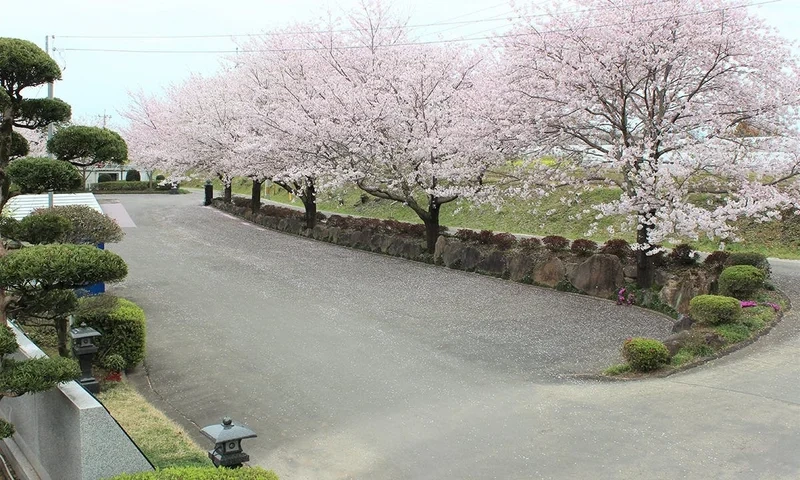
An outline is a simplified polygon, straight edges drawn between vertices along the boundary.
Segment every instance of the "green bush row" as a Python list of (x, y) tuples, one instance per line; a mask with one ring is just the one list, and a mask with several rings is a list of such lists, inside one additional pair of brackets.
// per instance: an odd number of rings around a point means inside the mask
[(141, 191), (150, 189), (150, 182), (146, 181), (108, 181), (94, 184), (92, 188), (97, 191)]
[(209, 467), (171, 467), (151, 472), (145, 472), (133, 474), (124, 474), (113, 477), (109, 480), (278, 480), (279, 477), (272, 471), (265, 470), (259, 467), (233, 469)]
[(124, 368), (129, 369), (135, 367), (145, 358), (146, 324), (144, 311), (131, 301), (106, 294), (80, 298), (75, 315), (76, 324), (84, 323), (97, 330), (102, 334), (98, 341), (99, 351), (97, 357), (102, 364), (106, 356), (117, 355), (121, 356), (125, 361)]

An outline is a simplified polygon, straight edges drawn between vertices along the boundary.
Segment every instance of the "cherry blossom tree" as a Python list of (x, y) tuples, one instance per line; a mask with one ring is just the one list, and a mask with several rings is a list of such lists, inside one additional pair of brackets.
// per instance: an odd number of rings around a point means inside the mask
[(337, 171), (339, 179), (355, 182), (363, 191), (379, 198), (401, 202), (413, 210), (425, 224), (428, 252), (433, 253), (440, 228), (440, 206), (461, 198), (477, 198), (491, 189), (485, 179), (490, 168), (504, 163), (497, 130), (486, 111), (492, 109), (490, 92), (479, 89), (484, 57), (481, 52), (447, 44), (411, 44), (404, 23), (394, 17), (378, 3), (372, 3), (347, 18), (346, 28), (339, 28), (340, 34), (318, 35), (310, 40), (319, 59), (314, 63), (322, 74), (317, 88), (322, 94), (320, 117), (327, 116), (333, 120), (327, 124), (323, 143), (338, 154)]
[[(799, 204), (795, 177), (800, 171), (795, 145), (798, 121), (798, 63), (786, 42), (738, 2), (722, 0), (575, 0), (569, 8), (545, 7), (544, 15), (531, 17), (532, 9), (522, 12), (540, 23), (519, 24), (500, 40), (505, 55), (509, 119), (516, 123), (515, 133), (541, 152), (555, 152), (572, 160), (573, 185), (599, 179), (622, 190), (620, 199), (600, 206), (600, 215), (625, 214), (637, 232), (638, 283), (644, 287), (652, 283), (654, 245), (675, 238), (732, 238), (736, 218), (770, 219), (778, 209)], [(769, 138), (743, 138), (741, 124), (752, 131), (768, 132)], [(551, 176), (561, 182), (565, 168)]]
[(325, 181), (338, 178), (336, 162), (341, 152), (341, 139), (331, 135), (336, 119), (330, 112), (330, 89), (326, 87), (330, 75), (335, 75), (314, 51), (320, 47), (314, 40), (318, 34), (310, 35), (306, 32), (316, 31), (321, 27), (314, 25), (297, 24), (250, 41), (242, 47), (251, 54), (238, 55), (233, 59), (242, 75), (242, 85), (251, 101), (247, 106), (247, 122), (251, 129), (249, 156), (258, 159), (270, 180), (301, 200), (304, 206), (306, 227), (313, 228), (316, 221), (318, 192), (329, 184)]
[(159, 98), (139, 91), (130, 93), (131, 102), (128, 109), (122, 112), (122, 116), (128, 120), (128, 125), (120, 131), (128, 146), (129, 157), (139, 166), (150, 172), (151, 180), (155, 171), (160, 171), (172, 173), (177, 172), (181, 175), (186, 172), (194, 166), (185, 146), (185, 139), (177, 131), (177, 119), (175, 109), (170, 107), (169, 98)]

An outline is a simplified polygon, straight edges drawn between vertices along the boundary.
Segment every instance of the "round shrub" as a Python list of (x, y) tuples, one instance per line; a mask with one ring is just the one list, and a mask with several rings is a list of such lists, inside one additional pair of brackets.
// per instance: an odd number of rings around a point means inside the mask
[(501, 250), (507, 250), (513, 247), (518, 242), (515, 236), (509, 233), (497, 233), (492, 236), (491, 243)]
[(458, 229), (454, 235), (457, 238), (464, 241), (478, 241), (478, 232), (474, 231), (470, 229)]
[(760, 269), (764, 272), (765, 277), (769, 277), (771, 272), (771, 267), (765, 255), (759, 253), (749, 252), (744, 252), (740, 253), (731, 253), (728, 258), (725, 264), (726, 266), (745, 265), (749, 265)]
[(633, 256), (633, 251), (627, 241), (623, 239), (610, 239), (600, 249), (600, 253), (614, 255), (618, 257), (623, 261)]
[(673, 248), (668, 257), (672, 264), (686, 266), (695, 265), (697, 262), (697, 254), (690, 244), (679, 244)]
[(101, 362), (102, 367), (110, 371), (115, 372), (120, 372), (125, 369), (127, 362), (121, 355), (117, 354), (109, 354), (104, 357)]
[(125, 181), (133, 181), (137, 182), (141, 181), (141, 176), (139, 171), (134, 169), (127, 171), (125, 177)]
[(587, 239), (577, 239), (572, 242), (571, 249), (572, 253), (583, 256), (592, 254), (596, 251), (598, 247), (597, 243), (591, 240)]
[(63, 237), (63, 243), (96, 245), (102, 243), (111, 243), (118, 242), (124, 237), (124, 232), (112, 218), (85, 205), (67, 205), (35, 210), (30, 216), (43, 215), (55, 215), (67, 219), (73, 228)]
[(167, 178), (163, 175), (159, 174), (160, 175), (156, 175), (155, 180), (158, 181), (162, 181), (166, 179)]
[(477, 235), (476, 240), (481, 244), (485, 245), (490, 244), (494, 236), (494, 232), (490, 230), (481, 230)]
[(98, 175), (98, 183), (108, 182), (113, 181), (113, 177), (110, 174), (106, 173), (102, 173)]
[(76, 168), (68, 162), (47, 158), (30, 157), (16, 160), (10, 163), (6, 170), (7, 175), (13, 183), (19, 186), (21, 193), (26, 194), (42, 193), (52, 190), (57, 192), (78, 190), (81, 186), (82, 177)]
[(763, 286), (765, 278), (764, 271), (756, 267), (749, 265), (736, 265), (725, 268), (719, 276), (719, 291), (721, 295), (729, 296), (741, 299), (745, 299), (751, 296), (759, 289)]
[(699, 322), (714, 325), (732, 323), (738, 320), (742, 310), (741, 305), (738, 299), (732, 297), (713, 295), (700, 295), (691, 299), (689, 306), (689, 313), (692, 318)]
[(144, 311), (137, 305), (125, 299), (103, 294), (95, 296), (81, 298), (75, 314), (75, 324), (85, 323), (102, 334), (98, 341), (99, 352), (97, 357), (102, 358), (113, 355), (120, 355), (124, 360), (124, 368), (129, 369), (135, 367), (144, 359), (146, 331)]
[(18, 240), (28, 242), (34, 244), (41, 244), (60, 243), (72, 230), (72, 223), (67, 219), (54, 213), (47, 213), (36, 215), (30, 215), (22, 219), (19, 223), (16, 232), (16, 237), (11, 237)]
[(520, 239), (518, 244), (522, 249), (530, 251), (539, 249), (543, 246), (541, 240), (535, 237), (531, 237), (527, 238)]
[(624, 358), (634, 371), (645, 372), (654, 370), (667, 363), (670, 357), (669, 352), (665, 345), (658, 340), (646, 338), (630, 338), (623, 343), (622, 353)]
[(568, 249), (570, 244), (569, 240), (564, 237), (555, 235), (547, 236), (541, 239), (542, 244), (549, 250), (553, 252), (557, 252), (564, 251)]

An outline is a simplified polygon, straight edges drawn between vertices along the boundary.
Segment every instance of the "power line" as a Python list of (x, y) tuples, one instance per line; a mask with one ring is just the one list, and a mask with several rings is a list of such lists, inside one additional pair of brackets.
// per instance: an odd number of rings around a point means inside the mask
[[(358, 28), (347, 28), (343, 29), (319, 30), (310, 30), (293, 32), (289, 31), (235, 34), (205, 34), (183, 35), (58, 35), (59, 38), (80, 39), (129, 39), (136, 40), (159, 39), (185, 39), (218, 38), (256, 37), (271, 36), (286, 36), (312, 34), (358, 32)], [(391, 30), (421, 28), (443, 26), (460, 26), (480, 23), (495, 22), (518, 19), (529, 19), (553, 15), (549, 13), (509, 16), (514, 11), (482, 19), (455, 21), (450, 21), (494, 8), (501, 4), (497, 5), (466, 14), (458, 16), (446, 21), (407, 25), (401, 25), (382, 27), (382, 29)], [(598, 7), (566, 12), (560, 14), (575, 14), (616, 8), (614, 5), (605, 7)], [(638, 5), (649, 5), (662, 2), (670, 0), (651, 0)], [(546, 1), (536, 2), (540, 5)]]
[[(346, 45), (338, 47), (310, 47), (259, 49), (240, 49), (200, 50), (150, 50), (128, 49), (90, 48), (59, 48), (60, 51), (119, 53), (185, 54), (215, 54), (238, 53), (273, 53), (302, 51), (349, 50), (367, 48), (361, 45)], [(565, 27), (564, 29), (540, 30), (532, 32), (483, 36), (476, 36), (463, 38), (410, 42), (401, 42), (377, 46), (380, 48), (413, 46), (418, 45), (443, 44), (528, 36), (545, 34), (569, 32), (573, 30)], [(737, 5), (704, 11), (669, 16), (648, 18), (634, 21), (595, 25), (583, 27), (585, 29), (592, 29), (634, 24), (646, 23), (655, 21), (704, 15), (736, 9), (782, 2), (783, 0), (765, 0), (758, 2)], [(564, 14), (581, 13), (586, 11), (566, 12)], [(550, 16), (548, 13), (536, 16)], [(332, 31), (309, 33), (328, 33)], [(473, 35), (479, 35), (482, 31)]]

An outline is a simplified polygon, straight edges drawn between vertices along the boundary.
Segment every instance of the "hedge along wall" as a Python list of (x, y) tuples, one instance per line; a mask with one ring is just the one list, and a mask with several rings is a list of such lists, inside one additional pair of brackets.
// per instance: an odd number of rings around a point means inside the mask
[[(628, 282), (634, 281), (635, 268), (626, 265), (615, 255), (606, 254), (576, 253), (566, 248), (555, 252), (543, 247), (539, 241), (497, 242), (499, 246), (487, 245), (443, 235), (438, 238), (434, 255), (427, 253), (424, 237), (424, 226), (391, 221), (355, 218), (344, 220), (338, 216), (326, 217), (320, 214), (316, 227), (310, 230), (305, 228), (302, 212), (282, 207), (264, 206), (255, 215), (251, 212), (249, 199), (235, 198), (233, 203), (226, 203), (220, 199), (213, 199), (213, 207), (268, 228), (352, 248), (446, 266), (450, 268), (508, 279), (514, 281), (587, 294), (603, 298), (615, 298), (616, 291)], [(714, 277), (707, 273), (707, 269), (698, 266), (684, 271), (690, 272), (686, 280), (666, 275), (662, 278), (672, 294), (665, 302), (682, 313), (688, 312), (688, 301), (683, 298), (708, 293)], [(357, 227), (347, 226), (349, 222), (358, 223)]]

